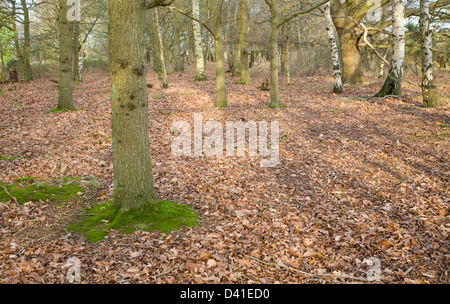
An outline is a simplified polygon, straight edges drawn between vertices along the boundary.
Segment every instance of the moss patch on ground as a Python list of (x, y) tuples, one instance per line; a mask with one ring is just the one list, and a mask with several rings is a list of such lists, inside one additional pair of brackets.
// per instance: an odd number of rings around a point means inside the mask
[(13, 160), (20, 159), (24, 159), (24, 157), (8, 156), (4, 157), (2, 157), (1, 156), (0, 161), (7, 161), (12, 162)]
[(72, 223), (68, 226), (68, 231), (71, 231), (83, 234), (85, 238), (91, 242), (98, 242), (106, 237), (111, 229), (124, 234), (130, 234), (137, 230), (144, 231), (160, 231), (164, 233), (168, 233), (175, 230), (179, 230), (183, 226), (193, 227), (198, 224), (199, 217), (190, 207), (167, 201), (159, 201), (155, 204), (148, 204), (141, 208), (124, 211), (118, 211), (114, 205), (111, 201), (104, 204), (93, 206), (82, 215), (83, 219), (81, 221)]
[[(39, 179), (32, 177), (27, 177), (15, 180), (13, 184), (0, 184), (0, 202), (6, 202), (11, 200), (11, 196), (17, 199), (18, 204), (22, 204), (30, 201), (37, 202), (40, 200), (44, 201), (48, 200), (55, 203), (60, 203), (69, 201), (86, 192), (86, 188), (98, 187), (99, 184), (95, 177), (68, 177), (56, 179)], [(2, 187), (6, 188), (10, 195), (8, 195)]]

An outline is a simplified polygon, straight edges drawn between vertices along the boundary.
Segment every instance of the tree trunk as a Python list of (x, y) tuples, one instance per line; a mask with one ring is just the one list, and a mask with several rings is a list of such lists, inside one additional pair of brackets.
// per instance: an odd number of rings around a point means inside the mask
[(79, 60), (79, 56), (81, 48), (79, 39), (80, 35), (80, 22), (78, 21), (73, 21), (73, 56), (73, 69), (72, 67), (73, 73), (73, 77), (74, 81), (78, 81), (79, 69), (79, 64), (80, 64)]
[(232, 69), (231, 71), (232, 77), (236, 77), (240, 76), (241, 55), (239, 44), (236, 44), (234, 49), (233, 60)]
[(248, 10), (248, 0), (239, 0), (239, 43), (241, 52), (240, 53), (240, 84), (249, 84), (251, 80), (249, 72), (249, 48), (247, 40), (248, 22), (247, 18)]
[(420, 21), (419, 19), (421, 33), (422, 37), (421, 41), (422, 73), (422, 89), (423, 103), (424, 107), (436, 107), (445, 105), (445, 103), (441, 100), (436, 87), (434, 80), (434, 67), (432, 47), (432, 31), (430, 28), (429, 0), (421, 0), (420, 3)]
[(289, 36), (287, 33), (285, 41), (285, 47), (286, 63), (285, 61), (286, 69), (286, 85), (291, 85), (291, 81), (290, 64), (290, 49), (289, 40)]
[(333, 93), (338, 94), (343, 93), (341, 68), (338, 48), (334, 32), (334, 25), (331, 17), (330, 8), (330, 4), (328, 3), (324, 6), (324, 10), (326, 21), (326, 30), (327, 32), (332, 55), (333, 71), (334, 82)]
[(159, 57), (160, 61), (163, 84), (163, 88), (166, 89), (168, 88), (168, 79), (166, 66), (164, 54), (164, 47), (160, 29), (159, 20), (158, 8), (154, 8), (155, 28), (155, 30), (158, 41), (159, 48), (158, 49)]
[[(366, 6), (361, 4), (362, 2), (369, 3), (366, 1), (358, 0), (352, 5), (352, 2), (348, 1), (335, 0), (331, 2), (331, 13), (333, 16), (333, 22), (336, 28), (338, 35), (341, 49), (342, 63), (342, 80), (344, 84), (360, 84), (364, 82), (364, 76), (362, 70), (362, 62), (361, 55), (358, 44), (359, 42), (359, 37), (357, 33), (358, 27), (355, 23), (348, 18), (343, 18), (343, 16), (349, 16), (358, 22), (365, 16), (368, 9)], [(349, 12), (347, 9), (349, 5), (355, 8), (357, 12), (356, 14), (353, 9)]]
[(282, 27), (281, 28), (281, 34), (283, 41), (280, 58), (280, 74), (281, 76), (285, 76), (287, 67), (286, 68), (287, 58), (287, 47), (286, 40), (287, 36), (286, 31), (286, 25)]
[(224, 37), (222, 17), (223, 0), (211, 0), (211, 6), (213, 9), (217, 8), (216, 13), (214, 25), (215, 43), (215, 53), (216, 75), (216, 107), (221, 108), (227, 107), (226, 92), (225, 66), (224, 49)]
[(12, 1), (11, 2), (12, 6), (11, 21), (13, 31), (14, 41), (15, 53), (19, 66), (16, 68), (18, 76), (18, 81), (22, 81), (24, 78), (24, 64), (23, 55), (20, 44), (19, 40), (19, 36), (15, 18), (16, 14), (16, 1), (14, 0)]
[(72, 83), (73, 79), (72, 66), (73, 44), (73, 23), (68, 21), (67, 14), (69, 7), (66, 0), (59, 0), (60, 12), (59, 18), (60, 26), (60, 35), (59, 39), (60, 43), (59, 52), (59, 85), (58, 87), (59, 93), (57, 109), (67, 109), (74, 110), (73, 101), (73, 92)]
[(29, 81), (33, 80), (32, 71), (30, 60), (30, 48), (31, 44), (30, 31), (30, 26), (29, 11), (28, 9), (26, 0), (21, 0), (22, 7), (24, 16), (23, 18), (24, 22), (24, 34), (23, 57), (24, 80)]
[[(195, 48), (196, 68), (196, 72), (195, 81), (202, 81), (207, 80), (205, 73), (205, 62), (202, 45), (201, 25), (197, 22), (193, 20), (193, 28)], [(200, 16), (199, 5), (199, 0), (192, 0), (192, 16), (198, 20)]]
[(180, 18), (178, 13), (176, 13), (175, 18), (175, 23), (176, 29), (174, 35), (175, 50), (174, 51), (174, 72), (183, 72), (185, 69), (182, 53), (181, 48), (180, 33), (181, 29), (180, 24)]
[(146, 12), (143, 8), (145, 0), (124, 1), (120, 0), (109, 0), (109, 58), (111, 74), (112, 134), (112, 142), (114, 173), (114, 187), (113, 200), (116, 207), (121, 210), (127, 210), (141, 207), (147, 204), (156, 204), (157, 198), (153, 183), (152, 167), (149, 148), (148, 98), (146, 84), (145, 45), (145, 30)]
[(4, 60), (3, 45), (1, 39), (0, 40), (0, 80), (2, 84), (4, 83), (5, 79), (5, 65)]
[(364, 83), (364, 76), (362, 70), (362, 60), (360, 52), (358, 45), (358, 38), (354, 32), (349, 30), (345, 30), (343, 34), (339, 36), (340, 46), (341, 46), (343, 70), (343, 75), (342, 79), (344, 84), (360, 84)]
[(271, 14), (272, 16), (271, 20), (271, 24), (270, 47), (270, 103), (269, 107), (276, 108), (281, 107), (281, 103), (279, 97), (279, 62), (278, 58), (279, 54), (278, 45), (278, 39), (280, 26), (278, 25), (278, 21), (277, 10), (275, 6), (271, 8)]
[(387, 95), (402, 95), (402, 84), (405, 49), (404, 17), (404, 8), (402, 0), (392, 0), (392, 17), (393, 23), (392, 27), (393, 49), (393, 53), (388, 74), (384, 84), (380, 91), (374, 96), (379, 97), (383, 97)]

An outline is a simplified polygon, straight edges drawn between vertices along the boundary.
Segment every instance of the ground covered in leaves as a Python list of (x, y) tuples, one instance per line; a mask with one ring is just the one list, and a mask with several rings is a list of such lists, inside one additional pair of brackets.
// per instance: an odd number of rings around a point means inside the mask
[[(85, 207), (104, 203), (112, 197), (112, 167), (109, 78), (107, 74), (88, 74), (73, 92), (77, 111), (58, 113), (48, 112), (56, 107), (57, 84), (48, 79), (38, 79), (29, 83), (4, 85), (4, 96), (0, 98), (0, 183), (7, 185), (20, 178), (33, 177), (39, 179), (71, 177), (94, 177), (100, 182), (95, 191), (77, 192), (78, 197), (67, 202), (56, 204), (50, 201), (29, 202), (20, 205), (11, 200), (0, 204), (0, 283), (66, 283), (70, 258), (79, 259), (81, 267), (81, 283), (357, 283), (367, 281), (367, 259), (374, 258), (380, 260), (381, 283), (449, 283), (449, 168), (450, 108), (422, 109), (419, 89), (405, 83), (404, 96), (399, 98), (367, 99), (381, 87), (382, 79), (370, 78), (367, 85), (345, 89), (344, 95), (332, 95), (332, 77), (293, 78), (291, 87), (281, 86), (281, 99), (286, 108), (267, 109), (269, 93), (256, 89), (265, 76), (256, 74), (251, 85), (236, 85), (238, 79), (228, 76), (228, 110), (214, 109), (214, 69), (210, 67), (207, 82), (193, 82), (193, 72), (170, 75), (170, 88), (164, 91), (156, 75), (149, 75), (150, 133), (155, 182), (160, 198), (191, 206), (202, 217), (199, 225), (168, 233), (136, 231), (128, 236), (112, 231), (102, 242), (90, 243), (79, 234), (67, 232), (67, 226), (78, 218)], [(280, 164), (274, 168), (261, 168), (261, 157), (175, 157), (171, 154), (172, 124), (181, 119), (193, 124), (193, 113), (202, 113), (204, 121), (278, 121), (280, 128)], [(449, 73), (439, 73), (439, 91), (447, 100), (450, 93)]]

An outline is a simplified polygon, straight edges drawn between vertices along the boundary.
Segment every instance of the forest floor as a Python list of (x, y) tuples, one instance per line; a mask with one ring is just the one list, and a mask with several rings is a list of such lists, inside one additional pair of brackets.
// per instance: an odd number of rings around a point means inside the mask
[[(75, 111), (60, 113), (46, 113), (56, 107), (57, 84), (49, 79), (37, 79), (29, 83), (4, 85), (4, 96), (0, 98), (0, 160), (0, 183), (7, 184), (24, 177), (50, 178), (95, 176), (101, 184), (93, 193), (80, 193), (74, 201), (59, 204), (43, 201), (18, 205), (13, 202), (0, 203), (0, 283), (67, 283), (68, 258), (78, 258), (81, 263), (81, 283), (367, 283), (368, 259), (380, 260), (381, 283), (449, 283), (450, 244), (449, 240), (450, 108), (423, 109), (419, 88), (404, 83), (404, 97), (366, 100), (361, 99), (375, 94), (382, 84), (383, 79), (369, 78), (368, 84), (357, 87), (347, 87), (342, 95), (332, 95), (332, 77), (292, 77), (292, 86), (281, 85), (280, 96), (285, 109), (267, 109), (269, 92), (256, 88), (266, 78), (256, 72), (250, 85), (237, 85), (238, 78), (227, 77), (229, 109), (214, 109), (214, 70), (208, 69), (208, 82), (193, 82), (193, 72), (170, 74), (170, 88), (164, 91), (154, 73), (147, 80), (154, 85), (149, 91), (150, 143), (156, 188), (161, 199), (173, 201), (191, 206), (201, 217), (200, 225), (167, 234), (137, 231), (129, 236), (112, 231), (106, 239), (92, 244), (79, 235), (65, 231), (68, 223), (75, 221), (85, 206), (103, 203), (112, 198), (112, 165), (109, 78), (107, 74), (88, 74), (74, 91)], [(176, 157), (171, 154), (172, 123), (183, 120), (193, 124), (193, 113), (202, 113), (204, 122), (211, 119), (221, 121), (278, 121), (280, 130), (280, 164), (273, 168), (261, 168), (260, 157)], [(450, 73), (440, 72), (438, 79), (439, 92), (447, 101), (450, 94)]]

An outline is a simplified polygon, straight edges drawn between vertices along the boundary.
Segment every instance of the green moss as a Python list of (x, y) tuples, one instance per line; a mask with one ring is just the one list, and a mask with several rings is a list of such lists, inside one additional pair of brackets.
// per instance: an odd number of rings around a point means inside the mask
[(46, 111), (44, 112), (48, 114), (51, 113), (62, 113), (72, 111), (81, 111), (81, 109), (72, 109), (64, 108), (60, 109), (56, 108), (57, 109), (49, 110), (50, 111)]
[[(89, 178), (69, 178), (53, 179), (39, 180), (33, 177), (26, 177), (15, 180), (13, 184), (0, 184), (6, 188), (11, 196), (15, 197), (20, 205), (21, 204), (31, 201), (36, 202), (40, 200), (44, 201), (48, 200), (55, 203), (60, 203), (69, 201), (74, 198), (78, 197), (80, 193), (86, 193), (85, 187), (92, 188), (98, 186), (98, 182)], [(3, 187), (0, 187), (0, 202), (6, 202), (12, 199), (4, 190)]]
[(0, 161), (8, 161), (10, 162), (17, 159), (24, 159), (24, 157), (9, 156), (7, 157), (2, 157), (1, 156)]
[(274, 109), (279, 109), (286, 108), (289, 106), (283, 105), (280, 103), (277, 104), (271, 103), (269, 105), (265, 106), (265, 108)]
[(147, 231), (160, 231), (164, 233), (168, 233), (175, 230), (179, 230), (183, 226), (187, 226), (192, 227), (198, 224), (199, 217), (190, 207), (166, 201), (159, 201), (155, 204), (148, 204), (141, 208), (124, 211), (118, 211), (111, 201), (104, 204), (94, 206), (83, 214), (83, 219), (79, 222), (69, 224), (68, 230), (84, 234), (85, 238), (92, 242), (96, 242), (101, 240), (107, 235), (109, 230), (116, 230), (121, 233), (128, 234), (132, 233), (136, 230)]

